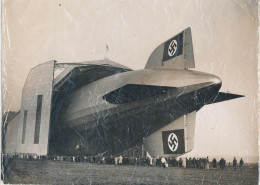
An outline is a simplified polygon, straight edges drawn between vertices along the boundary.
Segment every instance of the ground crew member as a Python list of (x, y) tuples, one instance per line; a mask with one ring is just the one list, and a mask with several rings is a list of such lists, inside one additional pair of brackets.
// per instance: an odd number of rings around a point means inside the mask
[(205, 169), (208, 170), (209, 170), (209, 162), (208, 155), (205, 162)]
[(217, 162), (215, 158), (214, 158), (212, 162), (213, 164), (213, 168), (216, 168), (217, 166)]
[(233, 163), (233, 167), (235, 171), (237, 166), (237, 161), (235, 157), (234, 156)]
[(118, 160), (118, 164), (121, 165), (122, 165), (123, 159), (124, 158), (120, 155)]
[(182, 165), (184, 169), (185, 167), (186, 169), (187, 164), (186, 161), (187, 163), (186, 158), (184, 158), (183, 161)]
[(162, 157), (161, 160), (161, 162), (164, 168), (168, 167), (168, 163), (166, 161), (164, 157)]
[(241, 157), (240, 164), (240, 170), (241, 170), (244, 163), (243, 159)]

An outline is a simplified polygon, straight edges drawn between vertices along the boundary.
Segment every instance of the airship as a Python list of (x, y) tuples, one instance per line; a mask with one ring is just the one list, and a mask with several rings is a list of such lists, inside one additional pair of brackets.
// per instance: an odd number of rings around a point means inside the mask
[(212, 74), (191, 70), (195, 65), (191, 29), (187, 28), (156, 47), (149, 57), (144, 69), (138, 70), (133, 70), (127, 67), (107, 59), (77, 63), (59, 63), (55, 61), (46, 62), (31, 69), (24, 86), (22, 95), (21, 108), (18, 114), (8, 123), (5, 149), (6, 153), (27, 153), (41, 155), (76, 155), (80, 150), (82, 155), (95, 155), (105, 153), (109, 155), (119, 155), (135, 147), (143, 144), (146, 151), (152, 156), (179, 156), (192, 150), (194, 145), (196, 114), (203, 106), (242, 97), (242, 95), (220, 92), (222, 82), (220, 78)]

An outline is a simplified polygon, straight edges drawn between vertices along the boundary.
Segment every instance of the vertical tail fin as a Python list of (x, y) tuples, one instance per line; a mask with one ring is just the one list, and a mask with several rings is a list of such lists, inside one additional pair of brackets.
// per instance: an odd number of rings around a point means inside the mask
[(152, 53), (149, 58), (145, 67), (147, 69), (159, 68), (176, 69), (180, 69), (195, 68), (195, 64), (194, 57), (192, 41), (191, 29), (189, 28), (188, 28), (183, 31), (166, 41), (158, 46)]
[(193, 112), (182, 116), (165, 126), (150, 135), (145, 139), (145, 144), (144, 142), (145, 149), (151, 156), (156, 157), (160, 157), (164, 156), (166, 157), (175, 156), (179, 156), (192, 150), (194, 146), (195, 127), (196, 117), (196, 111)]

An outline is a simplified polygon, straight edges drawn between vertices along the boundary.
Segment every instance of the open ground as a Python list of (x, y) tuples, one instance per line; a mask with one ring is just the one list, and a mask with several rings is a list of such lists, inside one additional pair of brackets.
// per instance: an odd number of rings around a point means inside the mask
[(151, 166), (120, 165), (113, 165), (90, 163), (79, 163), (64, 161), (52, 161), (48, 160), (43, 162), (41, 161), (13, 160), (8, 162), (8, 164), (5, 168), (4, 177), (4, 183), (21, 184), (112, 184), (180, 184), (244, 184), (258, 184), (258, 174), (257, 165), (245, 165), (242, 169), (232, 170), (234, 169), (228, 166), (226, 170), (216, 169), (211, 169), (208, 171), (201, 169), (197, 169), (189, 168), (185, 169), (176, 167), (171, 167), (167, 168)]

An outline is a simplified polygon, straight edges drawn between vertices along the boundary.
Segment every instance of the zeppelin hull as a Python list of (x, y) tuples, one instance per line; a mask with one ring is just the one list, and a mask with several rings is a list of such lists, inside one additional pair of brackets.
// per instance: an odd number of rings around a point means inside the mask
[[(222, 84), (216, 84), (218, 85), (213, 85), (193, 91), (171, 98), (177, 92), (173, 90), (152, 98), (152, 101), (136, 108), (127, 110), (120, 111), (120, 106), (101, 114), (107, 114), (107, 117), (98, 117), (94, 115), (86, 115), (64, 123), (65, 126), (59, 129), (56, 133), (60, 133), (56, 138), (56, 142), (54, 143), (52, 148), (54, 153), (67, 154), (74, 154), (80, 152), (83, 154), (95, 154), (107, 152), (109, 154), (119, 154), (130, 148), (142, 143), (143, 139), (163, 127), (172, 122), (183, 115), (199, 110), (209, 101), (216, 96)], [(181, 94), (178, 91), (177, 94)]]

